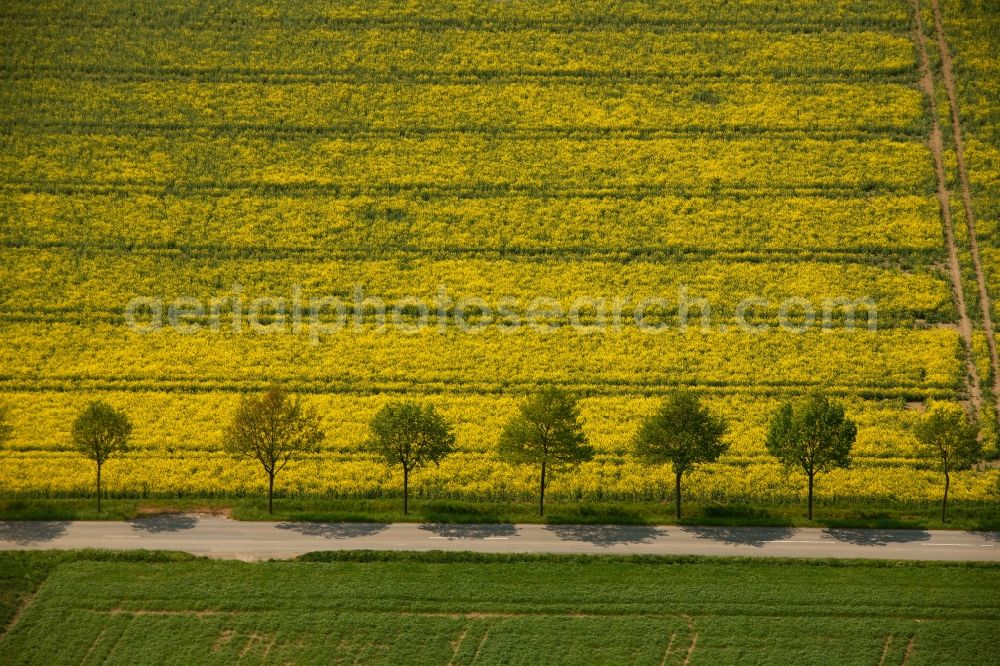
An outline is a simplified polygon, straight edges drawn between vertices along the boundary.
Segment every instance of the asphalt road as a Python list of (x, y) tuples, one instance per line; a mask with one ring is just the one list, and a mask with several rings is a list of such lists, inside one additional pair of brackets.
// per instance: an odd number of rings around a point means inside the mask
[(123, 522), (85, 521), (22, 521), (0, 522), (0, 550), (101, 548), (108, 549), (158, 549), (183, 551), (207, 557), (249, 560), (290, 558), (310, 551), (352, 549), (397, 550), (463, 550), (492, 553), (651, 554), (693, 554), (697, 555), (1000, 561), (1000, 532), (740, 527), (672, 527), (555, 525), (501, 525), (244, 522), (208, 515), (166, 515)]

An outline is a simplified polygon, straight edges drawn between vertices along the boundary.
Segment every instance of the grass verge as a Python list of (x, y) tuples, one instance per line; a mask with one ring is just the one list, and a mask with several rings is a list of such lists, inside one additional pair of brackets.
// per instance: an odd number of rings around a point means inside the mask
[[(612, 524), (657, 525), (677, 524), (671, 503), (656, 502), (552, 502), (547, 505), (547, 516), (539, 517), (534, 502), (491, 503), (444, 500), (417, 500), (412, 502), (410, 514), (403, 516), (400, 501), (389, 499), (354, 500), (309, 498), (276, 500), (274, 514), (268, 514), (264, 498), (244, 499), (109, 499), (102, 503), (103, 512), (97, 513), (92, 499), (26, 499), (0, 500), (0, 520), (126, 520), (150, 514), (181, 512), (221, 513), (239, 520), (266, 521), (485, 523)], [(831, 527), (843, 528), (1000, 530), (1000, 504), (969, 504), (954, 502), (949, 505), (949, 522), (942, 523), (937, 504), (818, 504), (814, 520), (808, 521), (799, 505), (687, 505), (681, 524), (731, 526)]]

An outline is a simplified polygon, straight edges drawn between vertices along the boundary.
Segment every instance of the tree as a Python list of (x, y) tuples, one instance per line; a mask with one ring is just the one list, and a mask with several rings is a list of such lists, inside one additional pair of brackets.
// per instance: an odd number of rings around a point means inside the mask
[(83, 455), (96, 463), (97, 511), (101, 512), (101, 477), (103, 464), (115, 454), (127, 452), (133, 427), (126, 414), (101, 401), (94, 401), (89, 404), (75, 420), (72, 427), (71, 438), (73, 446)]
[(961, 406), (955, 403), (932, 402), (927, 411), (915, 427), (915, 434), (919, 443), (922, 455), (934, 461), (936, 468), (944, 474), (945, 482), (941, 513), (942, 522), (946, 522), (946, 512), (951, 472), (969, 469), (978, 461), (982, 453), (982, 445), (978, 438), (978, 427)]
[(13, 436), (13, 427), (10, 422), (10, 409), (6, 404), (0, 403), (0, 446), (4, 445)]
[(827, 397), (818, 392), (797, 403), (784, 403), (772, 417), (766, 442), (766, 449), (786, 466), (802, 468), (808, 479), (808, 516), (811, 521), (813, 514), (813, 495), (815, 474), (837, 468), (847, 468), (850, 464), (850, 453), (858, 431), (854, 422), (845, 416), (844, 408), (838, 404), (830, 402)]
[(400, 465), (403, 472), (403, 501), (404, 515), (408, 513), (408, 495), (410, 473), (428, 463), (437, 464), (453, 450), (456, 438), (449, 424), (437, 413), (432, 405), (422, 406), (414, 402), (404, 402), (388, 403), (376, 414), (370, 425), (372, 436), (368, 443), (368, 450), (382, 458), (389, 465)]
[(547, 469), (557, 466), (568, 466), (591, 460), (594, 456), (594, 449), (588, 444), (579, 421), (579, 410), (575, 399), (564, 391), (555, 387), (546, 387), (520, 405), (518, 413), (507, 424), (501, 434), (499, 444), (499, 457), (514, 463), (540, 465), (540, 484), (539, 515), (544, 515), (544, 501)]
[(273, 514), (273, 494), (275, 477), (295, 455), (316, 451), (324, 437), (315, 411), (303, 405), (299, 398), (291, 396), (281, 387), (273, 386), (260, 396), (243, 396), (233, 418), (224, 435), (224, 447), (233, 457), (255, 460), (262, 466), (268, 477), (268, 511)]
[(696, 394), (687, 390), (680, 390), (667, 398), (656, 413), (647, 419), (641, 426), (636, 436), (635, 447), (636, 457), (647, 464), (672, 464), (675, 481), (676, 517), (681, 519), (681, 486), (682, 476), (701, 463), (716, 461), (729, 446), (721, 440), (727, 429), (725, 421), (702, 406)]

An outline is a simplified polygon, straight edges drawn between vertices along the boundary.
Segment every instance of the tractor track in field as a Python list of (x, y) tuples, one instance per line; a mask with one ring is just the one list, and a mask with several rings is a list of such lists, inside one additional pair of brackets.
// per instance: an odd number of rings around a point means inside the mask
[(948, 189), (943, 160), (944, 153), (942, 132), (938, 119), (933, 76), (920, 14), (920, 0), (912, 0), (915, 16), (914, 37), (917, 46), (921, 76), (919, 83), (930, 104), (932, 125), (928, 144), (933, 156), (937, 187), (937, 195), (940, 205), (948, 254), (948, 270), (954, 298), (959, 317), (958, 327), (966, 349), (967, 381), (970, 401), (976, 413), (980, 412), (982, 401), (980, 378), (973, 360), (973, 324), (965, 300), (962, 283), (961, 269), (950, 206), (950, 193)]
[(980, 257), (976, 229), (976, 218), (972, 200), (967, 168), (964, 157), (964, 147), (960, 121), (951, 54), (944, 36), (943, 22), (939, 0), (931, 0), (935, 23), (935, 33), (941, 58), (942, 78), (949, 103), (955, 149), (963, 202), (969, 236), (970, 253), (976, 278), (978, 293), (990, 357), (993, 379), (993, 392), (996, 399), (1000, 400), (1000, 368), (992, 320), (991, 302)]

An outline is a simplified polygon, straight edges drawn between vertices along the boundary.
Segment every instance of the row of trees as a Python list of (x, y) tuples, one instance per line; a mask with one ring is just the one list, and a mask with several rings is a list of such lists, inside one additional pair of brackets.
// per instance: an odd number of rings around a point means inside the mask
[[(224, 434), (224, 448), (235, 457), (257, 461), (268, 477), (268, 512), (273, 512), (274, 479), (296, 455), (317, 451), (324, 438), (317, 412), (278, 386), (261, 395), (244, 396)], [(595, 452), (584, 434), (576, 398), (559, 388), (547, 386), (525, 400), (500, 434), (498, 455), (511, 463), (533, 465), (539, 470), (539, 514), (544, 516), (546, 481), (554, 468), (568, 468), (593, 459)], [(766, 442), (767, 450), (787, 467), (801, 470), (807, 478), (809, 519), (813, 518), (813, 500), (816, 475), (848, 465), (858, 429), (843, 407), (819, 392), (799, 400), (784, 403), (771, 417)], [(727, 422), (703, 405), (696, 393), (681, 388), (667, 397), (656, 412), (641, 423), (634, 441), (635, 458), (652, 465), (670, 465), (674, 477), (676, 517), (681, 518), (682, 479), (699, 465), (716, 461), (726, 452)], [(386, 404), (372, 419), (367, 448), (387, 464), (403, 470), (403, 510), (407, 514), (410, 476), (416, 469), (439, 462), (454, 450), (456, 439), (451, 425), (431, 406), (403, 400)], [(976, 424), (959, 404), (933, 402), (914, 430), (924, 452), (945, 476), (941, 518), (945, 521), (951, 472), (972, 467), (983, 454)], [(102, 467), (111, 456), (128, 450), (132, 425), (126, 414), (98, 400), (89, 404), (74, 422), (71, 437), (73, 446), (96, 464), (97, 507), (100, 512)], [(0, 405), (0, 445), (13, 434), (6, 408)]]

